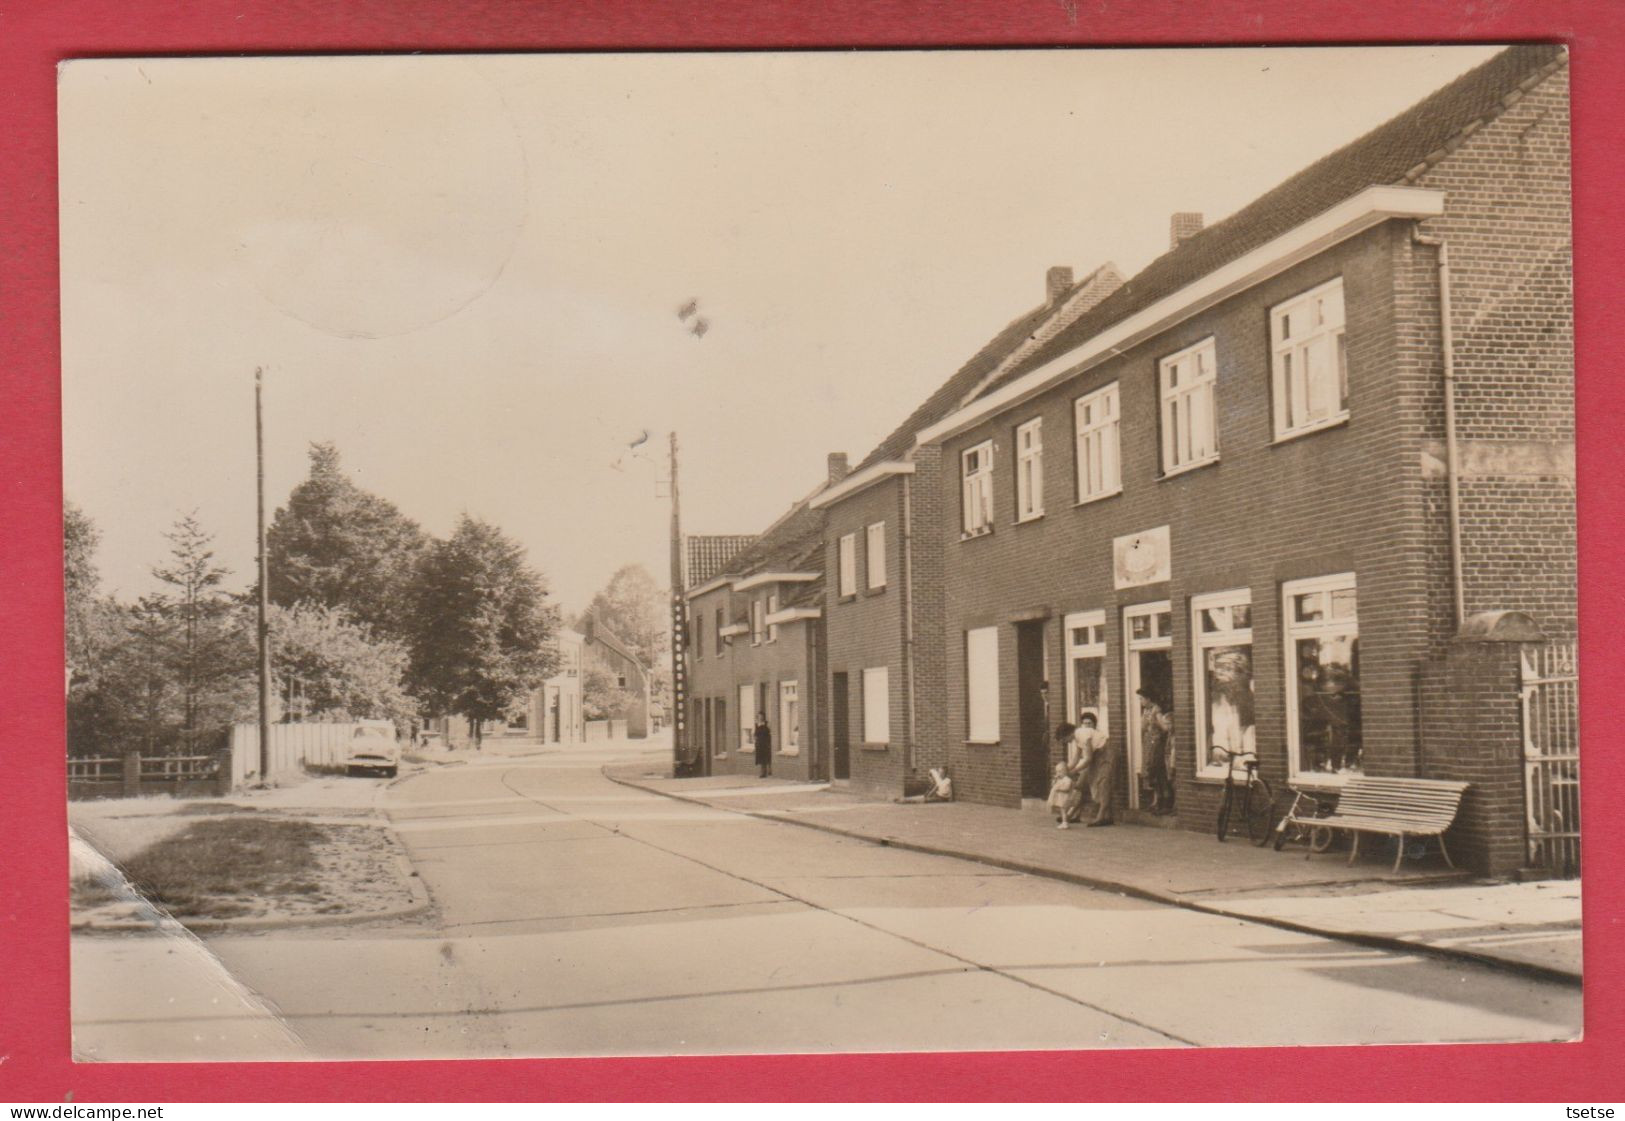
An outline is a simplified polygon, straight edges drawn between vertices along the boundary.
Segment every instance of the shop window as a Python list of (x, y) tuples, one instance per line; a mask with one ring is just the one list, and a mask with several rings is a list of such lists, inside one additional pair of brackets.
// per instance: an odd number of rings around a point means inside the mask
[(1348, 416), (1348, 381), (1343, 283), (1341, 277), (1271, 309), (1271, 326), (1275, 436), (1278, 440), (1338, 423)]
[(1043, 516), (1042, 418), (1036, 418), (1017, 427), (1015, 435), (1016, 451), (1017, 520), (1024, 521)]
[(1282, 587), (1285, 625), (1287, 724), (1290, 774), (1296, 779), (1333, 781), (1362, 771), (1362, 730), (1356, 583), (1353, 573), (1317, 579), (1289, 582)]
[(840, 537), (838, 545), (838, 593), (840, 597), (854, 596), (857, 590), (855, 534), (847, 534)]
[(962, 456), (962, 528), (965, 536), (975, 536), (989, 532), (993, 523), (993, 445), (991, 439), (964, 452)]
[(1205, 464), (1219, 458), (1215, 414), (1216, 350), (1212, 337), (1163, 360), (1160, 364), (1163, 472), (1170, 474)]
[(885, 587), (887, 582), (885, 547), (885, 522), (869, 524), (866, 528), (866, 552), (865, 559), (867, 588), (871, 590), (877, 590)]
[(977, 743), (996, 743), (999, 739), (999, 697), (998, 636), (996, 626), (969, 630), (966, 635), (968, 739)]
[(1195, 690), (1197, 771), (1205, 777), (1224, 778), (1232, 759), (1223, 752), (1256, 753), (1255, 695), (1250, 592), (1242, 590), (1192, 597), (1193, 679)]
[(863, 738), (865, 743), (871, 745), (884, 745), (890, 741), (889, 688), (889, 671), (887, 667), (872, 667), (864, 670), (862, 675), (863, 707)]
[(1109, 731), (1105, 674), (1105, 611), (1092, 611), (1068, 615), (1063, 622), (1066, 653), (1066, 722), (1077, 723), (1083, 713), (1093, 714), (1101, 731)]
[(1078, 501), (1083, 502), (1119, 493), (1121, 488), (1119, 416), (1119, 385), (1114, 382), (1074, 402), (1077, 442)]
[(780, 682), (779, 691), (779, 750), (783, 755), (799, 755), (799, 699), (798, 682), (794, 681)]

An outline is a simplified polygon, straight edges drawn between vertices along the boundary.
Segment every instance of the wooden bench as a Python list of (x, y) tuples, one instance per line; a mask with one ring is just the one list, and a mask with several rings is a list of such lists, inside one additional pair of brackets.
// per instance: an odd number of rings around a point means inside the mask
[(1329, 816), (1294, 818), (1296, 822), (1306, 826), (1349, 829), (1352, 835), (1349, 865), (1357, 858), (1360, 833), (1376, 833), (1395, 836), (1399, 845), (1393, 871), (1398, 872), (1405, 856), (1405, 837), (1435, 838), (1448, 867), (1455, 867), (1444, 844), (1443, 835), (1455, 819), (1469, 783), (1423, 779), (1359, 776), (1349, 778), (1340, 790), (1336, 810)]

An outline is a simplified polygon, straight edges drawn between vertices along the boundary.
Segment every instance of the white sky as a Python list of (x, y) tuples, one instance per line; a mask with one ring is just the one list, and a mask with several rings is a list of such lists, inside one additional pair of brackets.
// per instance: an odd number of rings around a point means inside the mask
[[(638, 560), (665, 581), (668, 504), (654, 494), (670, 429), (680, 432), (684, 526), (689, 533), (758, 532), (822, 478), (828, 450), (860, 458), (1004, 324), (1041, 301), (1046, 267), (1071, 264), (1080, 275), (1109, 259), (1130, 275), (1166, 248), (1170, 213), (1198, 209), (1212, 222), (1491, 55), (1494, 48), (1311, 49), (107, 60), (68, 63), (60, 77), (65, 490), (101, 527), (103, 587), (131, 596), (146, 590), (175, 514), (195, 507), (241, 587), (253, 569), (253, 368), (267, 366), (268, 504), (273, 511), (306, 472), (309, 441), (335, 440), (353, 477), (440, 535), (467, 509), (522, 541), (566, 608), (579, 609), (620, 564)], [(702, 340), (689, 336), (674, 310), (695, 295), (712, 328)]]

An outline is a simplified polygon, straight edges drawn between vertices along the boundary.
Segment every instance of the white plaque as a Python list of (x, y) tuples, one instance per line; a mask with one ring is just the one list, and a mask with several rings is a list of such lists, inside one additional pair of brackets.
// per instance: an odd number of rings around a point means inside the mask
[(1115, 538), (1113, 544), (1114, 583), (1117, 590), (1168, 581), (1171, 575), (1170, 527), (1164, 526)]

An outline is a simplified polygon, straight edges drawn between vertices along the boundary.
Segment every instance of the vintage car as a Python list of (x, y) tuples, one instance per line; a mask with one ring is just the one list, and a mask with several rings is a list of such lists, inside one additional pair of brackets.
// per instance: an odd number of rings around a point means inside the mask
[(364, 772), (378, 773), (393, 778), (398, 770), (400, 751), (393, 722), (385, 720), (360, 721), (354, 730), (347, 760), (348, 773), (354, 775)]

